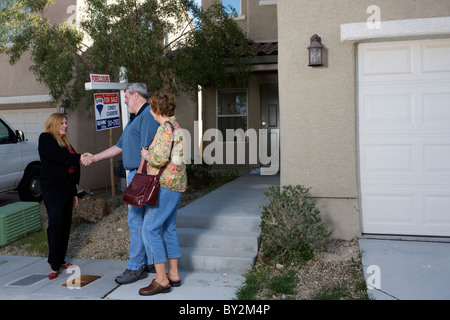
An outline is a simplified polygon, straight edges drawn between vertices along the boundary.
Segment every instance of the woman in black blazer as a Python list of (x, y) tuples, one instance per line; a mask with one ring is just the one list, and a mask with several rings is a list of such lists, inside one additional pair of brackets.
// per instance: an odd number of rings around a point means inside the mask
[(40, 179), (43, 199), (46, 207), (48, 218), (48, 224), (47, 233), (49, 249), (48, 263), (51, 267), (50, 279), (56, 278), (61, 267), (66, 269), (72, 265), (65, 262), (65, 257), (68, 245), (72, 216), (72, 209), (78, 202), (76, 185), (80, 182), (80, 160), (85, 157), (75, 152), (66, 135), (67, 131), (67, 119), (66, 115), (59, 113), (54, 113), (46, 120), (44, 131), (39, 138), (39, 152), (42, 166)]

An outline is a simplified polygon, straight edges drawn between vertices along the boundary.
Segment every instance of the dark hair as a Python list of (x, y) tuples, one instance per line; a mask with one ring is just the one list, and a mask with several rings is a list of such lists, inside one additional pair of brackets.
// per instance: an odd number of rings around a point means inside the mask
[(148, 102), (150, 106), (154, 113), (166, 117), (170, 117), (174, 115), (175, 114), (176, 104), (172, 95), (163, 91), (156, 91), (148, 100)]

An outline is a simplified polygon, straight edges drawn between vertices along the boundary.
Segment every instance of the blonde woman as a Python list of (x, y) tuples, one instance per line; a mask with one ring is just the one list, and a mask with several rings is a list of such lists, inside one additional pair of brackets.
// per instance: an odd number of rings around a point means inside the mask
[[(184, 192), (187, 186), (186, 168), (183, 158), (183, 139), (180, 128), (174, 116), (176, 105), (172, 96), (164, 92), (157, 92), (149, 99), (150, 111), (154, 118), (160, 125), (154, 138), (147, 151), (144, 147), (141, 151), (142, 160), (148, 160), (147, 174), (157, 174), (164, 166), (164, 170), (161, 175), (158, 202), (157, 206), (147, 206), (144, 219), (143, 234), (145, 248), (149, 259), (153, 259), (156, 272), (156, 277), (149, 286), (139, 289), (139, 295), (149, 295), (170, 292), (171, 288), (182, 285), (178, 269), (178, 259), (181, 255), (176, 229), (176, 215), (182, 192)], [(165, 263), (168, 259), (169, 269), (167, 275), (165, 271)]]
[(44, 131), (39, 137), (39, 146), (38, 148), (42, 166), (40, 180), (41, 178), (41, 190), (48, 217), (48, 224), (47, 233), (49, 249), (48, 263), (51, 265), (51, 272), (48, 279), (53, 279), (57, 277), (61, 267), (67, 269), (72, 265), (64, 260), (67, 250), (72, 218), (72, 209), (78, 202), (76, 185), (79, 183), (80, 175), (80, 159), (85, 157), (75, 152), (67, 137), (67, 119), (66, 115), (59, 113), (54, 113), (48, 117), (45, 124)]

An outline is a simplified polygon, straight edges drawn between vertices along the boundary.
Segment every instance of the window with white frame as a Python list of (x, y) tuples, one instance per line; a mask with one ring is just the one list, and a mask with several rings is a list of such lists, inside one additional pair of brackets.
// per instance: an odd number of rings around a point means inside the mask
[[(217, 129), (219, 129), (225, 140), (226, 134), (226, 130), (230, 129), (234, 130), (241, 129), (245, 132), (247, 131), (248, 123), (248, 117), (247, 89), (225, 89), (223, 90), (217, 90)], [(235, 137), (235, 141), (241, 142), (245, 141), (245, 137)]]
[(277, 0), (260, 0), (259, 3), (260, 6), (267, 5), (277, 5)]
[[(222, 5), (226, 7), (228, 9), (229, 7), (233, 8), (236, 12), (238, 17), (242, 15), (241, 6), (241, 0), (222, 0)], [(231, 15), (231, 12), (230, 13)]]

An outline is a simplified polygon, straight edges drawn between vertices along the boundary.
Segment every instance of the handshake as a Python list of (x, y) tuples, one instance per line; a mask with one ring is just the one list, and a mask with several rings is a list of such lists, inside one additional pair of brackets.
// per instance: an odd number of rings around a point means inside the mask
[(92, 163), (97, 161), (97, 160), (94, 155), (93, 155), (90, 153), (85, 153), (81, 155), (81, 157), (80, 161), (82, 165), (87, 166), (91, 165)]

